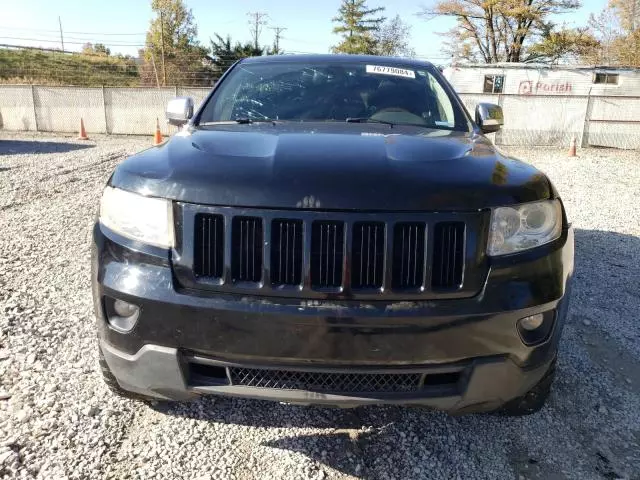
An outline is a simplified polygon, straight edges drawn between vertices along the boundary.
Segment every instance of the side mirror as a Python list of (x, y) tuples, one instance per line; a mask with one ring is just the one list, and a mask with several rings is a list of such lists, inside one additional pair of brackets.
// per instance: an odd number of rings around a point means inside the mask
[(192, 97), (175, 97), (167, 102), (166, 113), (166, 117), (169, 123), (169, 124), (179, 126), (186, 124), (193, 115), (194, 111), (194, 103)]
[(483, 133), (493, 133), (499, 131), (504, 124), (504, 117), (502, 107), (494, 104), (486, 103), (481, 103), (477, 105), (475, 112), (475, 123), (479, 126)]

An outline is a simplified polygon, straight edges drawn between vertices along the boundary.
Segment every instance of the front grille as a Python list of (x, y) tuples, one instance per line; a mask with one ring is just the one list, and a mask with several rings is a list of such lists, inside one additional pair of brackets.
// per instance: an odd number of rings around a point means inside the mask
[(172, 260), (177, 281), (186, 288), (210, 290), (232, 294), (332, 300), (402, 300), (414, 298), (469, 298), (482, 288), (488, 267), (488, 261), (474, 253), (483, 251), (487, 218), (484, 212), (455, 212), (423, 213), (414, 212), (382, 213), (292, 211), (227, 207), (203, 207), (182, 203), (182, 218), (175, 228), (180, 237)]
[(354, 223), (353, 230), (352, 257), (352, 287), (356, 289), (367, 288), (380, 288), (383, 283), (384, 257), (385, 255), (385, 228), (383, 223), (375, 222), (368, 223), (362, 222)]
[(301, 221), (293, 220), (279, 220), (273, 220), (271, 232), (271, 277), (273, 285), (300, 285), (302, 280), (302, 259), (303, 225)]
[(413, 222), (411, 223), (397, 223), (394, 230), (393, 266), (392, 275), (394, 289), (415, 289), (423, 286), (424, 273), (425, 267), (424, 263), (425, 255), (425, 223)]
[(229, 371), (232, 384), (253, 387), (341, 393), (353, 392), (368, 393), (386, 392), (387, 393), (416, 391), (422, 387), (420, 383), (422, 375), (418, 373), (345, 373), (313, 372), (230, 367)]
[(232, 273), (234, 282), (252, 282), (256, 283), (261, 281), (263, 266), (263, 243), (262, 220), (256, 217), (234, 217), (232, 225)]
[(198, 277), (204, 277), (221, 278), (223, 274), (224, 240), (224, 217), (221, 215), (199, 214), (195, 216), (194, 249), (194, 274)]
[(344, 250), (344, 225), (342, 222), (320, 221), (313, 222), (311, 244), (311, 262), (310, 269), (312, 286), (318, 288), (336, 288), (342, 285), (343, 264)]
[(432, 287), (446, 289), (459, 287), (462, 283), (464, 253), (465, 229), (465, 224), (461, 222), (442, 222), (436, 224), (433, 235), (434, 239), (433, 267), (432, 274)]

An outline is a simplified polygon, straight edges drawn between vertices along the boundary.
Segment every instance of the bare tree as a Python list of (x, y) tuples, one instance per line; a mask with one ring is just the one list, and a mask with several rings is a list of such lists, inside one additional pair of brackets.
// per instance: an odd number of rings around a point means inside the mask
[(411, 57), (415, 56), (415, 51), (410, 46), (411, 27), (403, 21), (398, 14), (384, 23), (373, 35), (375, 42), (375, 53), (379, 55), (388, 56), (396, 56)]
[(635, 5), (639, 0), (611, 0), (607, 8), (603, 9), (599, 14), (590, 16), (589, 23), (591, 30), (600, 43), (599, 48), (591, 55), (583, 57), (586, 62), (608, 65), (640, 66), (640, 26), (634, 16), (640, 7)]
[(640, 28), (640, 0), (609, 0), (609, 7), (613, 10), (619, 21), (621, 27), (625, 32), (630, 33)]
[(618, 17), (612, 8), (605, 8), (597, 15), (591, 14), (589, 20), (589, 26), (594, 36), (598, 39), (600, 43), (599, 47), (589, 55), (584, 56), (584, 60), (588, 63), (595, 64), (604, 64), (611, 61), (615, 54), (613, 47), (614, 42), (622, 35), (622, 31)]

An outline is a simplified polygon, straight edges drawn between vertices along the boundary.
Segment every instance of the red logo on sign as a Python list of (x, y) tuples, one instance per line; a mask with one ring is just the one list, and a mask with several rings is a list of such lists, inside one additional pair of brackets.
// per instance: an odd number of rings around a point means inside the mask
[(530, 95), (532, 92), (532, 82), (530, 81), (521, 81), (519, 85), (518, 93), (522, 95)]
[(572, 86), (569, 82), (561, 83), (534, 82), (527, 80), (520, 82), (518, 90), (518, 93), (522, 95), (542, 94), (561, 93), (570, 93), (572, 90)]

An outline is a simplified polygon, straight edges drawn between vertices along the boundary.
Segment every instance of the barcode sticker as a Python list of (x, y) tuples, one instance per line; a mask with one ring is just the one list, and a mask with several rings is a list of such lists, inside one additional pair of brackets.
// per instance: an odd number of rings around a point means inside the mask
[(372, 73), (386, 75), (396, 76), (408, 78), (415, 78), (415, 73), (413, 70), (409, 70), (395, 67), (386, 66), (370, 65), (366, 65), (366, 73)]

